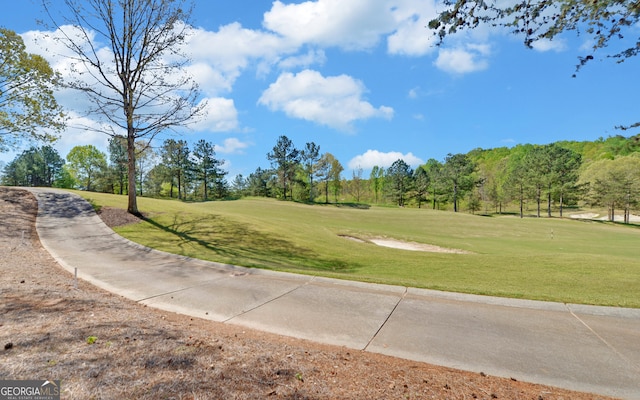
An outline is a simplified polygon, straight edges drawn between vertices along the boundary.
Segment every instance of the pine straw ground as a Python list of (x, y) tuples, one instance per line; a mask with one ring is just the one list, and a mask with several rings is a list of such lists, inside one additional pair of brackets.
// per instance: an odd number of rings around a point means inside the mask
[[(215, 323), (153, 309), (104, 291), (82, 281), (74, 288), (73, 276), (59, 266), (40, 245), (34, 226), (37, 205), (34, 198), (28, 192), (0, 187), (0, 359), (0, 379), (62, 379), (62, 399), (458, 399), (601, 399), (605, 397), (457, 370), (339, 347), (331, 346), (249, 330), (229, 324)], [(123, 215), (111, 210), (103, 215), (113, 223), (119, 223)]]

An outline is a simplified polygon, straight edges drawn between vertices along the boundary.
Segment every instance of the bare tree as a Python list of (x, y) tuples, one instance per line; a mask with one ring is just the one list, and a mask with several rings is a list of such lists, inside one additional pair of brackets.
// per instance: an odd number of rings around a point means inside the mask
[(203, 112), (205, 103), (196, 104), (199, 94), (197, 83), (183, 70), (188, 60), (181, 50), (188, 34), (191, 6), (185, 8), (185, 0), (64, 0), (66, 14), (58, 18), (53, 16), (53, 9), (47, 0), (41, 0), (51, 21), (60, 34), (59, 39), (73, 53), (71, 71), (74, 76), (65, 82), (68, 87), (79, 90), (87, 96), (90, 104), (87, 112), (102, 123), (100, 128), (93, 128), (113, 137), (126, 131), (128, 164), (128, 212), (139, 215), (136, 196), (136, 140), (143, 138), (149, 142), (160, 132), (181, 127)]

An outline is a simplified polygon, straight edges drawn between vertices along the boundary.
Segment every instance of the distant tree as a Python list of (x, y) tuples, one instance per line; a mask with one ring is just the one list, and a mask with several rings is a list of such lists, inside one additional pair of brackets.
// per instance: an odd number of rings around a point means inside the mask
[(429, 189), (427, 189), (431, 192), (432, 200), (432, 208), (435, 210), (437, 206), (437, 200), (444, 188), (443, 164), (434, 159), (429, 159), (421, 168), (425, 171), (427, 176), (429, 179)]
[(475, 163), (477, 167), (476, 172), (480, 184), (477, 188), (477, 193), (482, 203), (486, 205), (488, 203), (494, 207), (496, 213), (501, 213), (503, 204), (509, 203), (509, 199), (506, 195), (504, 182), (506, 177), (506, 163), (511, 152), (510, 148), (504, 147), (490, 149), (475, 149), (467, 154)]
[(247, 190), (248, 186), (248, 180), (244, 178), (242, 174), (241, 174), (236, 175), (236, 176), (231, 183), (231, 190), (233, 195), (238, 197), (242, 197), (246, 195)]
[(67, 155), (67, 160), (69, 164), (69, 169), (72, 173), (77, 181), (81, 183), (82, 188), (87, 191), (91, 191), (95, 189), (92, 185), (101, 172), (105, 171), (107, 167), (106, 155), (100, 151), (93, 145), (74, 146)]
[(352, 181), (351, 190), (356, 202), (359, 203), (361, 199), (363, 182), (362, 175), (363, 177), (363, 168), (359, 167), (352, 171)]
[(407, 192), (411, 189), (412, 179), (413, 172), (409, 165), (402, 159), (398, 159), (387, 169), (385, 175), (386, 183), (386, 187), (390, 195), (399, 207), (404, 207)]
[(424, 166), (420, 166), (414, 171), (413, 180), (414, 183), (413, 188), (413, 196), (418, 204), (418, 208), (421, 208), (422, 201), (426, 201), (427, 196), (429, 192), (430, 184), (430, 178), (427, 172), (423, 167)]
[(52, 187), (60, 177), (64, 161), (59, 155), (57, 151), (48, 145), (41, 147), (33, 147), (24, 151), (12, 161), (4, 167), (3, 178), (0, 182), (5, 185), (16, 186), (39, 186)]
[(42, 172), (45, 185), (49, 187), (54, 186), (55, 182), (59, 177), (65, 162), (65, 161), (53, 147), (47, 145), (40, 147), (39, 152), (41, 155), (43, 164), (42, 167)]
[(73, 53), (70, 71), (76, 75), (65, 84), (87, 96), (91, 115), (102, 120), (103, 133), (113, 136), (126, 132), (128, 163), (128, 213), (139, 214), (136, 195), (136, 140), (143, 139), (150, 141), (159, 133), (182, 127), (196, 116), (201, 115), (206, 103), (197, 103), (199, 95), (197, 84), (183, 68), (187, 59), (181, 52), (187, 36), (191, 9), (183, 0), (129, 0), (125, 1), (99, 0), (84, 1), (76, 0), (65, 0), (67, 16), (54, 16), (49, 0), (42, 0), (42, 4), (50, 18), (53, 28), (62, 33), (59, 41)]
[(526, 146), (516, 146), (509, 157), (505, 166), (506, 168), (505, 191), (508, 197), (517, 199), (519, 203), (519, 214), (520, 218), (524, 218), (524, 204), (531, 186), (529, 179), (529, 172), (525, 160), (526, 155), (532, 146), (528, 145)]
[(276, 171), (279, 178), (284, 199), (287, 200), (287, 191), (291, 189), (292, 183), (294, 179), (296, 168), (300, 160), (300, 153), (295, 147), (290, 139), (283, 135), (278, 138), (277, 143), (267, 155), (268, 160), (271, 161), (272, 166)]
[(370, 176), (370, 180), (371, 188), (374, 193), (375, 199), (375, 203), (378, 203), (379, 194), (382, 190), (384, 182), (384, 168), (380, 167), (376, 165), (372, 167)]
[(65, 117), (53, 94), (54, 90), (60, 86), (60, 76), (52, 70), (48, 63), (42, 56), (28, 53), (21, 36), (10, 30), (0, 27), (0, 153), (18, 144), (23, 140), (53, 142), (65, 127)]
[(64, 164), (61, 169), (53, 183), (53, 187), (59, 188), (72, 189), (77, 187), (77, 183), (74, 178), (70, 172), (68, 168), (68, 164)]
[(0, 185), (9, 186), (27, 186), (21, 183), (25, 174), (20, 170), (21, 165), (18, 161), (18, 157), (4, 166), (2, 171), (2, 175), (0, 181)]
[(195, 145), (192, 153), (193, 161), (193, 169), (195, 176), (201, 183), (203, 190), (203, 198), (206, 202), (209, 198), (209, 192), (211, 189), (218, 191), (217, 196), (218, 198), (222, 197), (220, 191), (226, 172), (221, 169), (224, 160), (215, 159), (215, 146), (201, 138)]
[(608, 208), (608, 218), (611, 222), (615, 220), (615, 209), (622, 209), (624, 212), (624, 219), (625, 223), (629, 223), (630, 219), (630, 210), (640, 202), (640, 157), (628, 156), (618, 158), (614, 160), (601, 160), (594, 163), (584, 172), (585, 178), (589, 185), (589, 198), (592, 204), (604, 206)]
[(551, 166), (550, 170), (551, 176), (550, 183), (552, 186), (549, 191), (548, 206), (548, 215), (551, 216), (551, 194), (552, 190), (556, 193), (559, 201), (559, 212), (561, 218), (563, 215), (563, 208), (566, 198), (577, 193), (581, 189), (577, 183), (579, 179), (580, 168), (582, 164), (582, 158), (580, 154), (570, 149), (565, 148), (556, 144), (552, 144), (548, 146), (551, 162)]
[(32, 147), (22, 153), (18, 159), (19, 165), (18, 171), (22, 174), (21, 179), (25, 186), (45, 186), (44, 182), (46, 179), (44, 175), (43, 167), (44, 163), (42, 155), (40, 153), (38, 148)]
[(532, 188), (534, 197), (536, 199), (537, 209), (537, 217), (539, 218), (541, 214), (541, 209), (542, 193), (544, 189), (550, 188), (552, 180), (551, 177), (551, 164), (552, 166), (551, 154), (546, 146), (532, 146), (525, 155), (523, 161), (530, 187)]
[(606, 158), (613, 159), (619, 156), (625, 156), (630, 154), (636, 150), (637, 143), (621, 135), (616, 135), (607, 138), (603, 143), (603, 152)]
[(320, 158), (320, 147), (313, 142), (307, 142), (305, 147), (300, 153), (300, 159), (304, 169), (304, 172), (308, 181), (309, 198), (309, 202), (313, 202), (314, 196), (314, 184), (313, 179), (316, 175), (317, 163)]
[(156, 154), (152, 147), (150, 142), (144, 140), (140, 140), (135, 143), (136, 153), (136, 159), (137, 187), (139, 191), (139, 195), (143, 196), (143, 189), (146, 173), (156, 164)]
[(187, 174), (191, 167), (191, 163), (190, 156), (191, 152), (186, 141), (182, 140), (177, 141), (173, 139), (168, 139), (164, 141), (160, 151), (160, 156), (162, 163), (166, 168), (167, 176), (166, 178), (170, 185), (169, 196), (173, 198), (174, 187), (177, 186), (178, 192), (178, 199), (182, 199), (186, 198), (186, 189)]
[(342, 186), (342, 180), (341, 175), (344, 170), (344, 168), (337, 158), (332, 156), (330, 165), (331, 165), (330, 173), (331, 185), (333, 190), (334, 198), (335, 202), (338, 203), (338, 195), (340, 194)]
[(507, 167), (509, 158), (508, 156), (500, 160), (492, 171), (485, 175), (485, 183), (487, 198), (493, 205), (496, 211), (502, 215), (503, 205), (508, 203), (511, 199), (509, 191), (507, 187), (508, 169)]
[(118, 135), (110, 138), (108, 148), (109, 155), (110, 169), (113, 179), (117, 185), (119, 194), (122, 195), (128, 189), (126, 185), (127, 183), (127, 148), (126, 137)]
[(329, 153), (325, 153), (321, 158), (318, 163), (317, 176), (320, 182), (323, 183), (325, 196), (325, 204), (329, 204), (328, 198), (329, 186), (331, 166), (331, 159), (334, 157)]
[(464, 154), (448, 154), (442, 169), (443, 180), (448, 184), (454, 207), (454, 212), (458, 212), (458, 203), (463, 194), (473, 187), (473, 179), (472, 174), (475, 169), (475, 164)]
[(145, 188), (145, 192), (149, 195), (156, 196), (164, 196), (165, 185), (169, 185), (169, 189), (171, 190), (171, 184), (169, 181), (170, 174), (166, 165), (162, 163), (158, 163), (152, 167), (146, 175), (143, 183)]
[(269, 197), (270, 191), (269, 183), (271, 179), (275, 172), (271, 170), (264, 170), (259, 167), (247, 177), (247, 190), (250, 196), (254, 196)]
[(338, 160), (330, 153), (324, 153), (321, 157), (318, 163), (318, 173), (317, 175), (319, 179), (324, 185), (325, 199), (325, 203), (329, 203), (328, 197), (330, 184), (331, 185), (334, 195), (336, 203), (337, 201), (337, 196), (341, 187), (341, 174), (344, 169)]
[(471, 213), (474, 214), (478, 211), (480, 211), (482, 207), (481, 196), (478, 190), (477, 189), (471, 191), (468, 202), (468, 208)]

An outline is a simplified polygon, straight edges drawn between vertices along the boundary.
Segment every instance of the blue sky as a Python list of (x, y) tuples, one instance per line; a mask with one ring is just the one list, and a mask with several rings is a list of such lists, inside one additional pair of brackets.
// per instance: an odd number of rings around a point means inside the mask
[[(465, 153), (475, 148), (491, 148), (526, 143), (543, 144), (561, 140), (591, 140), (617, 134), (632, 135), (637, 133), (616, 131), (615, 126), (640, 121), (638, 58), (617, 64), (602, 51), (573, 79), (578, 55), (584, 55), (590, 38), (569, 32), (534, 49), (525, 49), (521, 39), (501, 30), (486, 28), (453, 36), (438, 48), (426, 26), (440, 8), (433, 0), (325, 0), (290, 2), (255, 0), (220, 1), (196, 0), (193, 18), (195, 32), (187, 47), (193, 61), (189, 68), (211, 106), (206, 118), (179, 136), (191, 143), (203, 138), (215, 144), (218, 157), (225, 160), (230, 176), (251, 174), (257, 167), (269, 167), (267, 155), (281, 134), (289, 137), (299, 149), (311, 140), (336, 157), (345, 167), (344, 177), (350, 178), (354, 168), (362, 167), (366, 176), (373, 165), (387, 167), (400, 157), (414, 167), (431, 158), (443, 160), (447, 153)], [(54, 56), (51, 43), (44, 51), (43, 34), (56, 35), (35, 23), (42, 16), (37, 1), (3, 2), (0, 25), (22, 34), (30, 52), (40, 53), (66, 76), (64, 59)], [(93, 144), (105, 152), (107, 136), (69, 129), (55, 146), (63, 157), (75, 145)], [(78, 95), (60, 94), (59, 101), (72, 113)], [(640, 27), (634, 26), (624, 40), (615, 44), (634, 43)], [(16, 154), (0, 154), (0, 161), (10, 161)], [(169, 136), (158, 136), (156, 146)]]

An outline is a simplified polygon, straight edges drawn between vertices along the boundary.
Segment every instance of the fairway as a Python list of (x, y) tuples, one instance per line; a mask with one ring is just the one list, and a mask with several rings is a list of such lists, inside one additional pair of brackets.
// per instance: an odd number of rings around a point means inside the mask
[[(236, 265), (362, 281), (506, 297), (640, 308), (640, 300), (637, 295), (640, 290), (640, 229), (636, 226), (553, 218), (486, 217), (424, 209), (374, 207), (368, 208), (328, 205), (310, 205), (260, 198), (200, 203), (184, 203), (179, 201), (138, 198), (139, 207), (148, 217), (147, 221), (114, 229), (122, 236), (147, 246), (182, 255)], [(371, 239), (390, 239), (439, 246), (443, 248), (462, 250), (465, 254), (403, 250), (374, 245)], [(97, 206), (126, 208), (126, 196), (77, 192)]]

